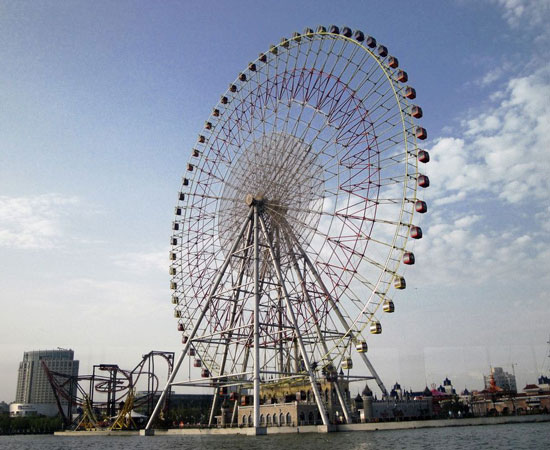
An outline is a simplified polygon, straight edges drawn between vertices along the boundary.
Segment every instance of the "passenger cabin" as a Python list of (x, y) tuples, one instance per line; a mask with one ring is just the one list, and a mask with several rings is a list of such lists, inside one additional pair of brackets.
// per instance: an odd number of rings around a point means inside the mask
[(409, 265), (413, 265), (415, 262), (415, 258), (413, 253), (411, 252), (405, 252), (403, 256), (403, 260), (404, 264)]
[(427, 138), (427, 132), (425, 128), (421, 127), (416, 127), (415, 131), (415, 135), (417, 139), (424, 140)]
[(382, 328), (380, 322), (373, 322), (370, 327), (370, 330), (371, 334), (381, 334), (382, 330)]
[(426, 213), (428, 209), (427, 206), (426, 202), (425, 202), (421, 200), (417, 200), (415, 203), (415, 210), (420, 213)]
[(418, 161), (422, 163), (427, 163), (430, 161), (430, 157), (428, 151), (424, 150), (419, 150), (418, 153)]
[(421, 107), (416, 105), (413, 105), (411, 106), (410, 115), (415, 118), (420, 118), (423, 116), (423, 112)]
[(430, 184), (428, 176), (424, 175), (419, 175), (417, 181), (418, 179), (418, 186), (425, 188), (429, 187)]
[(407, 86), (405, 90), (404, 96), (409, 99), (411, 99), (411, 100), (416, 98), (416, 93), (415, 89), (409, 86)]
[(367, 352), (368, 348), (367, 343), (364, 341), (360, 341), (356, 344), (356, 348), (357, 352), (362, 353), (363, 353)]
[(394, 287), (397, 289), (401, 290), (406, 288), (406, 282), (404, 277), (400, 276), (395, 276), (394, 281)]
[(351, 358), (347, 358), (343, 360), (342, 365), (342, 369), (344, 370), (348, 370), (353, 368), (353, 362)]
[(422, 231), (420, 227), (416, 226), (412, 226), (410, 229), (410, 237), (414, 239), (421, 239), (422, 237)]
[(395, 311), (395, 307), (393, 301), (391, 300), (386, 300), (383, 305), (383, 311), (387, 313), (392, 313)]

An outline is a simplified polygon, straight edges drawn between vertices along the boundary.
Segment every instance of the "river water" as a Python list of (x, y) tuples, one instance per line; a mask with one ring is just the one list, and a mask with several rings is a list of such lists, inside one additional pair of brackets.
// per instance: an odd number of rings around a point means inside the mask
[(9, 436), (0, 436), (0, 449), (19, 450), (33, 449), (48, 450), (88, 450), (111, 449), (115, 450), (130, 449), (145, 450), (170, 449), (193, 450), (197, 449), (250, 450), (300, 450), (304, 449), (321, 450), (364, 450), (405, 449), (409, 450), (446, 449), (459, 449), (463, 450), (476, 449), (550, 449), (550, 422), (494, 425), (366, 432), (345, 432), (326, 434), (301, 434), (254, 436), (227, 435), (223, 436), (188, 436), (182, 435), (149, 437), (133, 436), (97, 436), (75, 437), (45, 435)]

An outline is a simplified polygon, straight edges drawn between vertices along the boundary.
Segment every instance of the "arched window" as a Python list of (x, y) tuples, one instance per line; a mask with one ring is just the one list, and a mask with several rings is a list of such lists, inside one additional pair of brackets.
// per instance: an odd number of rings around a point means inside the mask
[(276, 413), (274, 413), (273, 416), (273, 424), (276, 425), (278, 424), (278, 417)]
[(245, 425), (247, 424), (247, 419), (249, 418), (245, 415), (243, 415), (242, 420), (242, 424)]
[(248, 419), (248, 423), (251, 427), (253, 425), (252, 418), (251, 414), (249, 414)]
[(314, 424), (314, 415), (312, 411), (310, 411), (308, 415), (308, 420), (309, 424)]
[(284, 425), (285, 421), (283, 413), (280, 413), (279, 418), (280, 425)]
[(287, 425), (291, 425), (292, 421), (290, 413), (287, 413), (286, 416), (286, 423)]
[(300, 425), (304, 424), (305, 420), (305, 416), (304, 412), (301, 412), (299, 416), (299, 425)]
[(261, 414), (260, 417), (260, 424), (264, 424), (265, 422), (265, 418), (263, 414)]
[(271, 425), (272, 419), (270, 414), (267, 414), (266, 420), (267, 425)]

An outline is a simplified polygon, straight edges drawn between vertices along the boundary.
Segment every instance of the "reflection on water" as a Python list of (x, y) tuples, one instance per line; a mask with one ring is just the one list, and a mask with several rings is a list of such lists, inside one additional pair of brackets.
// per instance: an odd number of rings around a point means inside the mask
[(486, 449), (490, 448), (507, 449), (547, 449), (550, 432), (550, 422), (542, 423), (495, 425), (429, 429), (334, 433), (328, 434), (302, 434), (257, 436), (186, 436), (182, 435), (149, 437), (134, 436), (76, 437), (52, 436), (0, 436), (0, 449), (19, 450), (30, 449), (53, 450), (139, 449), (145, 450), (168, 449), (190, 450), (201, 449), (246, 450), (274, 450), (278, 449), (291, 450), (305, 449), (324, 450), (341, 450), (426, 449)]

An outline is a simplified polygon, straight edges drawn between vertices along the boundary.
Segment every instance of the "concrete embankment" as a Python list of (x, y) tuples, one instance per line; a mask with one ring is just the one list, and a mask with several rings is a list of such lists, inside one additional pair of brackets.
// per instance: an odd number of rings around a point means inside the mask
[(435, 420), (365, 423), (331, 426), (330, 430), (323, 426), (277, 427), (265, 427), (257, 430), (253, 428), (189, 428), (161, 430), (150, 430), (153, 432), (137, 431), (112, 431), (104, 430), (55, 432), (56, 436), (96, 436), (100, 435), (109, 436), (114, 435), (118, 436), (125, 435), (194, 435), (226, 435), (239, 434), (248, 435), (302, 433), (323, 432), (375, 431), (409, 429), (490, 425), (517, 423), (550, 422), (550, 415), (532, 415), (528, 416), (515, 416)]

